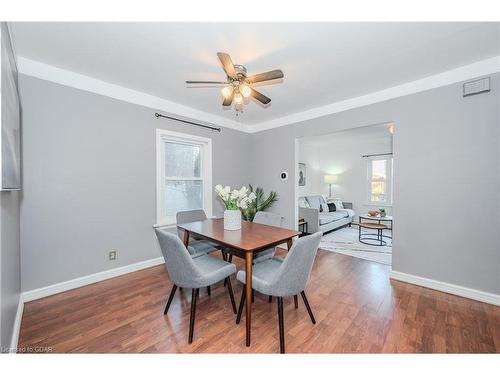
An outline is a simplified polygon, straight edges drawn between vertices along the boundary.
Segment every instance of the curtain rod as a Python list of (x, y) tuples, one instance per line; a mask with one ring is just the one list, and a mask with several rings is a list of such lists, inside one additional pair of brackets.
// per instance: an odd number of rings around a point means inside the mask
[(368, 154), (362, 155), (362, 158), (364, 158), (376, 156), (380, 156), (393, 155), (393, 153), (391, 152), (389, 153), (384, 153), (372, 154)]
[(221, 128), (214, 127), (198, 123), (173, 117), (168, 116), (157, 113), (155, 113), (155, 117), (158, 118), (165, 118), (193, 125), (209, 129), (215, 131), (221, 132)]

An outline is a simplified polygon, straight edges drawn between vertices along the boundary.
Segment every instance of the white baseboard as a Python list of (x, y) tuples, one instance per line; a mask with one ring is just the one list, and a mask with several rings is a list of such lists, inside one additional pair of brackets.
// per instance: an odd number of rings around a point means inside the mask
[(164, 263), (164, 258), (161, 257), (156, 258), (136, 263), (125, 266), (112, 269), (70, 280), (29, 291), (23, 293), (22, 296), (24, 302), (28, 302), (56, 294), (105, 280), (132, 272), (155, 266)]
[(391, 271), (390, 278), (396, 280), (413, 284), (432, 289), (455, 295), (494, 305), (500, 306), (500, 295), (486, 292), (440, 281), (421, 277), (397, 271)]
[(23, 314), (24, 306), (23, 294), (20, 294), (18, 304), (17, 310), (12, 333), (10, 347), (10, 353), (16, 353), (20, 331), (22, 318)]

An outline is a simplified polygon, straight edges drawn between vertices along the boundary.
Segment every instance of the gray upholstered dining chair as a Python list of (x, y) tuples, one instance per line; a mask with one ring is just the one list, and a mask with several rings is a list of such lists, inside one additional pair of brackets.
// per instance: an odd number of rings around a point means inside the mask
[[(255, 214), (253, 222), (255, 223), (279, 227), (281, 226), (281, 216), (275, 213), (259, 211)], [(254, 263), (257, 263), (273, 257), (275, 254), (277, 248), (273, 247), (259, 252), (254, 255)], [(232, 263), (232, 250), (228, 249), (228, 261)], [(272, 302), (272, 298), (273, 297), (269, 296), (269, 302)]]
[[(221, 249), (220, 245), (213, 242), (200, 238), (196, 238), (196, 235), (192, 234), (189, 241), (188, 250), (192, 257), (196, 257), (201, 255), (210, 253)], [(202, 221), (207, 219), (206, 212), (202, 209), (194, 209), (196, 210), (180, 211), (176, 213), (176, 220), (177, 224), (184, 224), (197, 221)], [(177, 232), (180, 239), (183, 240), (184, 231), (177, 227)]]
[[(275, 213), (260, 211), (258, 211), (255, 215), (253, 222), (256, 223), (261, 224), (278, 227), (281, 227), (281, 216)], [(276, 251), (275, 247), (272, 248), (256, 253), (254, 257), (254, 264), (259, 262), (264, 261), (274, 256)]]
[[(283, 308), (283, 298), (289, 296), (296, 295), (300, 293), (312, 322), (314, 325), (316, 322), (314, 316), (304, 291), (308, 282), (321, 237), (321, 231), (317, 233), (297, 239), (292, 246), (285, 259), (274, 257), (258, 263), (254, 266), (252, 274), (252, 289), (267, 295), (277, 297), (280, 341), (280, 352), (285, 353), (284, 325)], [(242, 294), (237, 316), (236, 323), (239, 324), (245, 300), (245, 288)], [(245, 283), (245, 271), (238, 271), (237, 278), (240, 282)]]
[(166, 268), (173, 285), (163, 314), (167, 314), (173, 298), (178, 287), (192, 288), (190, 320), (188, 342), (191, 343), (193, 339), (193, 335), (196, 309), (196, 301), (199, 294), (199, 288), (206, 287), (223, 280), (226, 280), (233, 311), (236, 315), (236, 307), (230, 279), (230, 275), (234, 274), (237, 271), (235, 265), (210, 255), (205, 254), (192, 258), (181, 240), (177, 236), (157, 228), (155, 230), (164, 259)]
[[(281, 226), (281, 216), (275, 213), (260, 211), (258, 211), (255, 215), (253, 222), (255, 223), (279, 227)], [(273, 247), (262, 251), (254, 255), (254, 263), (257, 263), (273, 257), (276, 251), (275, 247)], [(228, 261), (231, 262), (232, 260), (232, 255), (230, 252)]]

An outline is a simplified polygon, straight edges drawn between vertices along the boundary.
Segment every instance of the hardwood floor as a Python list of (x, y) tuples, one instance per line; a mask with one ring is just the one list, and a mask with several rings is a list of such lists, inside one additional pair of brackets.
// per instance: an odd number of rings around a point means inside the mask
[[(490, 305), (412, 285), (389, 280), (389, 266), (320, 250), (306, 292), (317, 322), (314, 326), (310, 320), (303, 302), (299, 298), (299, 308), (295, 309), (292, 297), (285, 299), (284, 311), (286, 350), (290, 353), (484, 353), (500, 352), (500, 308)], [(46, 347), (53, 352), (92, 352), (96, 353), (123, 352), (270, 353), (279, 353), (278, 324), (276, 298), (271, 305), (267, 297), (256, 293), (252, 316), (252, 346), (246, 348), (244, 316), (240, 325), (236, 325), (227, 291), (221, 283), (213, 286), (210, 298), (205, 290), (200, 290), (193, 344), (187, 344), (191, 290), (178, 290), (166, 317), (163, 312), (171, 287), (165, 268), (161, 265), (25, 304), (19, 343), (20, 348)], [(241, 285), (234, 278), (233, 287), (236, 296), (241, 294)], [(244, 263), (235, 258), (236, 265), (241, 269)]]

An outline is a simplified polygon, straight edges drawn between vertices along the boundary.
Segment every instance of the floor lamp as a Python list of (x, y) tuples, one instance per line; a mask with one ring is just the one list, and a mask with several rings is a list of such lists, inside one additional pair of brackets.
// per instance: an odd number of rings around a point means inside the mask
[(324, 183), (329, 184), (329, 197), (331, 200), (332, 196), (332, 184), (333, 184), (337, 183), (338, 179), (338, 176), (333, 174), (326, 174), (328, 175), (324, 175)]

